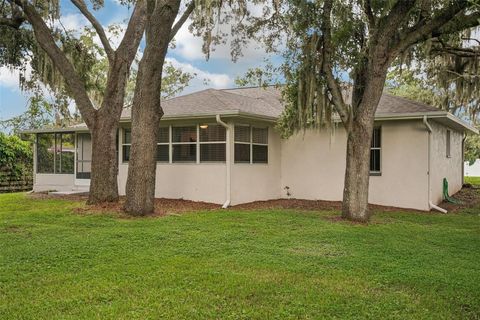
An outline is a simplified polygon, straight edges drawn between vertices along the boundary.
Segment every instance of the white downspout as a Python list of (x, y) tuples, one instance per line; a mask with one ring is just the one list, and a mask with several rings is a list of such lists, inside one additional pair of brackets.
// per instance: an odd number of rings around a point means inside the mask
[(428, 201), (430, 209), (434, 209), (438, 211), (443, 213), (447, 213), (448, 211), (434, 204), (431, 200), (431, 170), (431, 135), (433, 130), (429, 123), (428, 122), (426, 114), (423, 118), (423, 122), (428, 131)]
[(218, 113), (216, 116), (216, 122), (226, 128), (226, 200), (222, 207), (223, 208), (225, 209), (230, 205), (231, 201), (231, 148), (230, 144), (231, 144), (230, 138), (231, 134), (230, 126), (226, 123), (222, 121), (220, 116)]

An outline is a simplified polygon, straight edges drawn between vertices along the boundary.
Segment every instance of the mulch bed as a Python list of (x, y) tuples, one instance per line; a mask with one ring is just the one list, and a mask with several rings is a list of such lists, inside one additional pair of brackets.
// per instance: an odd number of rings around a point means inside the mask
[(443, 201), (439, 206), (445, 209), (450, 212), (455, 212), (461, 210), (480, 206), (480, 187), (469, 184), (465, 184), (461, 190), (452, 196), (455, 199), (460, 201), (462, 203), (456, 204)]
[[(233, 210), (254, 210), (277, 209), (292, 209), (310, 211), (339, 211), (342, 207), (342, 203), (338, 201), (308, 200), (298, 199), (278, 199), (276, 200), (258, 201), (232, 206), (229, 208)], [(158, 216), (173, 215), (187, 212), (213, 210), (220, 209), (221, 205), (205, 202), (176, 199), (157, 198), (155, 201), (155, 210), (152, 216)], [(462, 190), (452, 196), (461, 201), (461, 204), (456, 204), (444, 202), (440, 206), (451, 212), (455, 212), (467, 208), (475, 207), (480, 205), (480, 188), (466, 184)], [(113, 203), (106, 203), (95, 205), (88, 205), (74, 209), (78, 214), (96, 213), (119, 213), (124, 215), (123, 207), (125, 202), (125, 197), (120, 197), (120, 201)], [(50, 199), (54, 198), (75, 201), (86, 201), (88, 198), (88, 193), (65, 195), (61, 195), (44, 192), (39, 193), (31, 193), (30, 197), (38, 199)], [(404, 211), (405, 209), (395, 207), (375, 205), (370, 204), (369, 208), (375, 212), (383, 212)], [(422, 213), (426, 212), (412, 209), (407, 210)]]

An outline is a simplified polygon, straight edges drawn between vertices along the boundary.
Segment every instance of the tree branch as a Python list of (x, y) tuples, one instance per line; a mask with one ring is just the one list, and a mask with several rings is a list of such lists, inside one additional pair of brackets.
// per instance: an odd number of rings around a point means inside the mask
[(377, 38), (379, 42), (388, 42), (393, 36), (398, 29), (400, 25), (404, 23), (405, 19), (408, 19), (409, 15), (408, 16), (409, 11), (413, 9), (416, 2), (416, 0), (398, 0), (387, 15), (382, 17), (379, 21), (377, 29), (379, 33), (378, 38)]
[(89, 127), (94, 126), (96, 110), (88, 96), (85, 85), (66, 56), (57, 45), (52, 35), (50, 30), (43, 19), (33, 6), (26, 0), (11, 0), (22, 9), (26, 17), (32, 26), (38, 43), (51, 59), (54, 65), (62, 75), (68, 87), (72, 94), (77, 106), (81, 112), (82, 116)]
[(0, 17), (0, 26), (6, 26), (15, 29), (19, 29), (20, 27), (26, 19), (22, 12), (18, 8), (16, 5), (10, 2), (12, 13), (10, 18), (4, 17)]
[(332, 0), (325, 0), (323, 8), (322, 19), (322, 32), (323, 42), (322, 40), (323, 48), (323, 64), (322, 69), (327, 81), (327, 86), (331, 94), (335, 108), (339, 114), (341, 119), (347, 129), (349, 126), (349, 112), (342, 95), (342, 91), (340, 86), (333, 74), (332, 55), (331, 26), (331, 20)]
[(14, 17), (10, 18), (8, 18), (0, 17), (0, 26), (6, 26), (15, 29), (19, 29), (22, 24), (24, 21), (24, 19), (15, 19)]
[(107, 56), (110, 62), (114, 59), (114, 51), (111, 46), (109, 41), (102, 26), (99, 22), (88, 9), (84, 1), (82, 0), (70, 0), (74, 4), (93, 26), (97, 33), (103, 46)]
[(170, 39), (169, 39), (171, 42), (179, 30), (181, 28), (188, 18), (193, 11), (195, 7), (195, 0), (192, 0), (185, 10), (181, 17), (180, 18), (174, 25), (172, 28), (170, 35)]
[[(468, 8), (469, 4), (463, 0), (459, 0), (444, 9), (434, 17), (432, 19), (419, 21), (416, 25), (409, 29), (402, 39), (393, 47), (393, 51), (397, 52), (401, 52), (405, 50), (410, 46), (430, 38), (437, 37), (446, 32), (447, 30), (441, 31), (448, 23), (454, 20), (458, 20), (458, 16)], [(453, 32), (463, 29), (461, 28), (455, 28)]]
[(376, 23), (376, 19), (372, 11), (371, 4), (371, 0), (363, 0), (363, 10), (367, 18), (369, 27), (370, 30), (375, 29)]
[(116, 52), (118, 58), (125, 60), (130, 65), (135, 57), (136, 54), (145, 29), (146, 21), (146, 1), (142, 0), (137, 0), (134, 10), (128, 24), (123, 38)]

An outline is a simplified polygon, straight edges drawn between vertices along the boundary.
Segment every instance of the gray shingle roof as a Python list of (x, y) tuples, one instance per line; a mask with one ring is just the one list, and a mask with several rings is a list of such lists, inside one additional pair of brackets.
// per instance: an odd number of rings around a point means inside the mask
[[(173, 98), (162, 102), (162, 106), (164, 110), (164, 118), (192, 118), (204, 116), (212, 117), (218, 114), (227, 115), (243, 115), (257, 117), (270, 120), (274, 120), (280, 116), (284, 108), (281, 98), (281, 89), (273, 87), (260, 88), (255, 86), (248, 88), (224, 89), (209, 89)], [(379, 119), (412, 117), (419, 118), (425, 115), (446, 118), (475, 133), (476, 129), (450, 114), (429, 105), (384, 93), (380, 100), (376, 115)], [(125, 108), (122, 113), (122, 120), (129, 121), (131, 117), (131, 108)], [(85, 123), (72, 127), (59, 130), (71, 130), (78, 131), (87, 130)], [(37, 132), (58, 131), (58, 129), (27, 130), (26, 133)]]
[(439, 109), (425, 104), (400, 97), (391, 95), (387, 93), (383, 93), (376, 111), (376, 115), (385, 114), (389, 114), (393, 115), (397, 114), (414, 113), (426, 113), (430, 112), (441, 111)]
[[(218, 113), (246, 113), (259, 116), (275, 118), (279, 117), (284, 108), (281, 99), (281, 92), (280, 88), (272, 87), (260, 88), (262, 87), (251, 87), (249, 88), (221, 89), (208, 89), (173, 98), (162, 102), (165, 118), (172, 117), (183, 117), (205, 115), (214, 115)], [(393, 116), (401, 114), (421, 114), (438, 111), (439, 109), (422, 103), (384, 93), (381, 98), (377, 110), (376, 115), (381, 116)], [(122, 114), (122, 119), (129, 119), (131, 114), (128, 107)]]
[[(162, 107), (164, 111), (164, 117), (191, 116), (220, 113), (237, 112), (246, 113), (254, 115), (270, 117), (274, 118), (279, 117), (283, 109), (280, 91), (273, 88), (246, 88), (244, 89), (226, 89), (222, 90), (210, 89), (205, 90), (173, 98), (162, 102)], [(130, 109), (126, 108), (122, 114), (122, 118), (130, 118)]]

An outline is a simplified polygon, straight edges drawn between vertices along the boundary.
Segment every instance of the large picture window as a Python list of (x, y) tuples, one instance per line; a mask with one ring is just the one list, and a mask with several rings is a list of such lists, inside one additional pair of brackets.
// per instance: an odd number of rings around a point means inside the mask
[(234, 138), (235, 142), (234, 147), (235, 157), (235, 163), (268, 163), (268, 127), (255, 127), (244, 125), (236, 125), (235, 128)]
[(375, 127), (377, 128), (374, 128), (371, 145), (370, 156), (370, 173), (374, 175), (377, 174), (377, 175), (381, 173), (381, 128), (379, 127)]
[(37, 135), (37, 173), (64, 174), (74, 174), (75, 145), (74, 141), (75, 137), (73, 133), (42, 133)]

